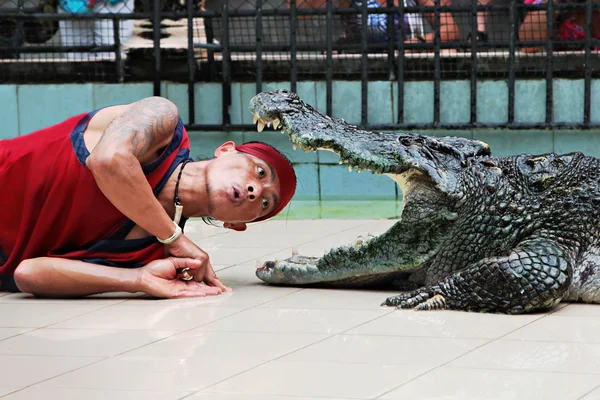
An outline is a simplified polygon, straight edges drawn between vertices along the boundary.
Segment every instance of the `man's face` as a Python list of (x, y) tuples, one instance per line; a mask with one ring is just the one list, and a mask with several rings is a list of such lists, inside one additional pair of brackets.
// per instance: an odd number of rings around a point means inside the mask
[(260, 158), (237, 151), (233, 142), (226, 142), (215, 151), (215, 158), (208, 164), (206, 173), (207, 181), (207, 187), (211, 216), (221, 221), (230, 223), (249, 222), (270, 212), (277, 206), (280, 196), (280, 187), (279, 178), (271, 166)]

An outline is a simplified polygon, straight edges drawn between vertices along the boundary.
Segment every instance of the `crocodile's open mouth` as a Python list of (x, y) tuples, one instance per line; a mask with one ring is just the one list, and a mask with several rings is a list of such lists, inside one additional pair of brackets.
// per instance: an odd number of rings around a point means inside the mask
[[(461, 169), (468, 156), (489, 154), (489, 147), (485, 143), (469, 139), (448, 137), (438, 138), (410, 133), (369, 132), (339, 119), (335, 119), (321, 113), (302, 101), (297, 95), (285, 90), (257, 94), (251, 99), (249, 108), (259, 133), (269, 126), (288, 136), (293, 147), (308, 151), (327, 150), (339, 155), (339, 164), (347, 164), (350, 171), (358, 169), (386, 175), (398, 183), (403, 192), (402, 221), (408, 212), (410, 222), (391, 229), (384, 234), (363, 243), (335, 248), (321, 258), (294, 255), (288, 260), (267, 262), (256, 271), (259, 278), (271, 283), (302, 284), (340, 279), (343, 271), (352, 271), (346, 278), (354, 280), (361, 276), (371, 276), (375, 270), (382, 273), (397, 271), (399, 265), (406, 271), (413, 269), (427, 260), (455, 216), (448, 208), (450, 203), (460, 200), (464, 194), (456, 191), (457, 182), (455, 172)], [(395, 247), (389, 244), (401, 237), (419, 238), (419, 243), (426, 245), (404, 250), (402, 254), (395, 255), (387, 254), (385, 249)]]

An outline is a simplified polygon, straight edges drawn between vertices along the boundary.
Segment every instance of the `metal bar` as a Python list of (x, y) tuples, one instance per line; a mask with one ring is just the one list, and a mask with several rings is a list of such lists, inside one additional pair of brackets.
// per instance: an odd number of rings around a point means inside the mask
[(326, 29), (327, 33), (326, 42), (327, 49), (326, 62), (326, 115), (332, 115), (332, 90), (333, 70), (332, 66), (333, 62), (332, 60), (333, 34), (333, 4), (332, 0), (326, 0), (326, 8), (327, 12)]
[[(15, 8), (10, 9), (6, 8), (0, 8), (0, 19), (8, 18), (18, 20), (111, 20), (115, 18), (122, 20), (125, 19), (152, 19), (154, 13), (125, 13), (113, 14), (109, 13), (105, 14), (95, 14), (91, 13), (87, 14), (70, 14), (68, 13), (62, 14), (39, 13), (37, 8), (32, 10), (31, 12), (26, 9), (22, 10)], [(176, 17), (175, 13), (164, 13), (163, 16)], [(187, 13), (178, 13), (180, 17), (185, 17)]]
[(545, 120), (547, 124), (551, 124), (554, 120), (553, 111), (553, 59), (552, 55), (553, 49), (553, 45), (552, 41), (553, 35), (553, 24), (554, 20), (553, 15), (553, 0), (548, 0), (547, 5), (547, 26), (546, 49), (546, 116)]
[(477, 0), (471, 0), (471, 58), (470, 95), (470, 121), (472, 125), (477, 124), (477, 5), (478, 7)]
[(361, 126), (368, 125), (368, 49), (367, 36), (369, 24), (367, 12), (367, 8), (368, 4), (367, 0), (361, 0), (361, 74)]
[[(114, 46), (51, 46), (40, 45), (36, 46), (29, 46), (20, 48), (19, 51), (23, 53), (32, 53), (41, 52), (46, 53), (69, 52), (114, 52)], [(326, 45), (318, 44), (298, 44), (296, 47), (297, 51), (326, 51)], [(440, 49), (462, 49), (471, 47), (470, 42), (446, 42), (440, 44)], [(290, 45), (284, 44), (280, 45), (262, 45), (263, 52), (268, 51), (290, 52)], [(251, 52), (255, 49), (255, 45), (229, 45), (228, 51), (245, 52)], [(402, 44), (402, 49), (431, 49), (431, 44), (418, 43)], [(200, 44), (196, 43), (193, 48), (206, 48), (215, 51), (222, 51), (224, 46), (216, 44)], [(334, 50), (353, 50), (360, 51), (360, 44), (356, 45), (351, 44), (349, 45), (337, 45), (331, 48)], [(520, 46), (540, 46), (545, 45), (546, 41), (519, 41)], [(369, 45), (369, 50), (387, 50), (387, 44), (380, 44), (374, 43)], [(492, 48), (508, 48), (509, 42), (503, 44), (499, 43), (486, 43), (486, 47)], [(590, 47), (600, 47), (600, 40), (590, 40)], [(573, 44), (573, 41), (554, 41), (555, 44)], [(12, 47), (0, 46), (0, 50), (7, 49), (12, 49)], [(440, 59), (452, 59), (443, 57)], [(399, 41), (398, 45), (400, 48), (401, 44)], [(572, 56), (572, 51), (568, 56)], [(596, 59), (591, 56), (591, 60)]]
[[(111, 52), (111, 53), (115, 51), (115, 45), (96, 46), (96, 45), (68, 46), (58, 46), (48, 47), (41, 45), (36, 46), (32, 46), (22, 47), (17, 50), (21, 53), (66, 53), (85, 52), (96, 53), (107, 52)], [(14, 47), (0, 46), (0, 50), (7, 50), (14, 49)]]
[(114, 37), (115, 57), (115, 67), (117, 79), (116, 81), (120, 83), (124, 81), (124, 68), (122, 60), (121, 49), (120, 24), (119, 19), (115, 18), (113, 20), (113, 33)]
[(440, 97), (441, 75), (440, 47), (441, 39), (441, 33), (440, 22), (441, 18), (439, 8), (440, 4), (440, 0), (435, 0), (434, 3), (435, 7), (434, 14), (434, 80), (434, 91), (433, 122), (434, 126), (438, 126), (440, 122)]
[(295, 93), (297, 90), (297, 41), (296, 37), (297, 29), (297, 5), (296, 0), (290, 0), (290, 70), (290, 90)]
[(508, 90), (508, 124), (514, 123), (515, 101), (515, 51), (516, 33), (518, 28), (516, 22), (516, 1), (510, 1), (509, 22), (510, 26), (509, 39), (509, 67)]
[(404, 121), (404, 54), (405, 50), (404, 39), (405, 26), (404, 25), (405, 5), (404, 0), (398, 0), (398, 7), (397, 9), (399, 17), (399, 26), (398, 49), (397, 72), (397, 123), (401, 125)]
[[(480, 4), (477, 9), (480, 11), (502, 11), (509, 12), (510, 6), (507, 1), (506, 4), (498, 5), (494, 5), (490, 4), (486, 5)], [(405, 6), (404, 13), (433, 13), (436, 6)], [(297, 15), (327, 15), (327, 8), (317, 8), (313, 9), (307, 8), (301, 8), (297, 10)], [(378, 7), (376, 8), (369, 8), (368, 14), (391, 14), (396, 13), (396, 7)], [(466, 12), (470, 11), (472, 7), (443, 6), (439, 5), (440, 12), (455, 12), (459, 11)], [(255, 15), (255, 11), (248, 9), (239, 9), (237, 10), (231, 10), (230, 15), (235, 17), (240, 16), (251, 16)], [(271, 15), (289, 15), (291, 10), (282, 8), (280, 9), (274, 9), (264, 10), (264, 16)], [(351, 7), (343, 8), (336, 8), (335, 15), (357, 15), (356, 8)], [(555, 4), (555, 9), (567, 9), (578, 8), (577, 4), (557, 4)], [(546, 5), (528, 5), (527, 10), (546, 10)], [(600, 5), (595, 4), (593, 8), (600, 8)]]
[(207, 43), (205, 45), (201, 44), (195, 44), (194, 47), (205, 48), (207, 49), (208, 69), (208, 78), (210, 81), (214, 80), (215, 72), (215, 64), (214, 50), (221, 50), (221, 44), (214, 44), (214, 36), (213, 17), (205, 17), (204, 20), (206, 39)]
[[(394, 45), (396, 40), (401, 40), (396, 34), (395, 30), (394, 14), (386, 14), (387, 40), (387, 68), (389, 80), (393, 80), (394, 70)], [(386, 6), (391, 9), (394, 5), (393, 0), (386, 0)]]
[(591, 69), (590, 62), (591, 48), (590, 44), (592, 25), (592, 0), (586, 0), (585, 19), (585, 40), (584, 47), (585, 51), (584, 60), (584, 125), (589, 126), (591, 117)]
[(256, 20), (255, 29), (255, 43), (256, 65), (256, 93), (262, 92), (262, 80), (263, 82), (262, 65), (263, 27), (262, 10), (262, 0), (255, 0), (256, 13), (255, 22)]
[(229, 0), (222, 0), (222, 19), (221, 23), (222, 31), (221, 38), (222, 36), (222, 44), (223, 48), (222, 53), (222, 122), (225, 127), (231, 124), (231, 120), (229, 110), (231, 103), (231, 80), (230, 61), (229, 38)]
[[(21, 10), (17, 8), (0, 8), (0, 18), (25, 19), (72, 20), (95, 20), (112, 19), (114, 15), (108, 14), (57, 14), (39, 13), (37, 8), (25, 8)], [(151, 19), (153, 15), (143, 12), (133, 12), (131, 13), (120, 13), (115, 16), (120, 19)], [(290, 9), (263, 9), (263, 16), (290, 16)], [(508, 11), (510, 7), (508, 3), (504, 5), (479, 5), (478, 10), (483, 11)], [(414, 13), (433, 12), (435, 7), (429, 6), (411, 6), (404, 9), (404, 13)], [(296, 15), (328, 15), (327, 9), (297, 9)], [(368, 14), (393, 14), (398, 12), (396, 7), (383, 7), (379, 8), (369, 8)], [(171, 19), (175, 20), (187, 17), (187, 12), (161, 12), (163, 19)], [(229, 13), (231, 17), (246, 16), (255, 16), (257, 11), (245, 9), (247, 10), (231, 10)], [(215, 11), (201, 10), (195, 12), (195, 16), (200, 18), (211, 17), (217, 17), (221, 14)], [(568, 3), (557, 3), (552, 6), (556, 9), (564, 9), (577, 8), (578, 4)], [(463, 11), (464, 8), (453, 6), (439, 6), (440, 12), (450, 12)], [(336, 8), (336, 15), (356, 14), (356, 10), (352, 8)], [(546, 4), (541, 5), (528, 5), (527, 10), (546, 10)], [(592, 9), (600, 9), (600, 3), (592, 3)]]
[(195, 124), (195, 108), (196, 104), (195, 97), (195, 78), (196, 66), (194, 50), (194, 15), (193, 0), (187, 0), (187, 10), (188, 14), (187, 21), (187, 38), (188, 44), (187, 55), (188, 77), (188, 106), (189, 124)]
[[(471, 46), (470, 42), (444, 42), (439, 44), (440, 49), (469, 49), (470, 51)], [(317, 51), (326, 52), (328, 45), (318, 44), (296, 44), (297, 51)], [(289, 52), (291, 48), (290, 45), (284, 44), (276, 45), (262, 45), (262, 51), (276, 51)], [(431, 50), (431, 44), (425, 43), (407, 43), (402, 45), (402, 49), (418, 50), (416, 49)], [(332, 50), (349, 50), (361, 52), (361, 46), (359, 42), (358, 44), (343, 44), (332, 46)], [(253, 52), (256, 47), (251, 45), (232, 45), (229, 47), (230, 51)], [(509, 46), (510, 42), (486, 42), (486, 47), (492, 49), (505, 49)], [(369, 50), (385, 51), (387, 48), (387, 44), (381, 43), (371, 43), (368, 47)], [(540, 46), (545, 45), (546, 41), (518, 41), (521, 46)], [(600, 46), (600, 40), (590, 40), (591, 46)], [(573, 44), (575, 41), (553, 41), (557, 44)], [(223, 46), (213, 45), (212, 48), (220, 50)], [(207, 47), (207, 45), (195, 45), (199, 48)], [(443, 59), (451, 59), (452, 57), (445, 58)]]
[(161, 45), (160, 47), (161, 39), (160, 35), (161, 13), (161, 0), (153, 0), (153, 12), (152, 21), (153, 33), (154, 55), (154, 71), (153, 92), (154, 96), (161, 96)]

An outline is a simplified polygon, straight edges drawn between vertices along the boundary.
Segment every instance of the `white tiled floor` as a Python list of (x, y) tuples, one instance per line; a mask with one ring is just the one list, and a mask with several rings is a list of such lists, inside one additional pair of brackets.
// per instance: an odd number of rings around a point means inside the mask
[(445, 311), (435, 312), (398, 311), (380, 307), (381, 301), (394, 292), (310, 289), (266, 286), (253, 275), (257, 262), (289, 256), (293, 247), (306, 255), (322, 255), (325, 249), (347, 243), (361, 235), (383, 233), (394, 221), (341, 220), (277, 221), (258, 224), (242, 234), (213, 228), (194, 221), (188, 225), (187, 234), (208, 251), (221, 279), (234, 288), (234, 292), (210, 298), (175, 300), (156, 300), (140, 295), (110, 294), (75, 300), (40, 300), (27, 295), (0, 293), (0, 398), (10, 400), (60, 399), (65, 400), (154, 400), (199, 399), (222, 400), (474, 399), (600, 400), (600, 305), (563, 304), (548, 313), (518, 316), (496, 315)]

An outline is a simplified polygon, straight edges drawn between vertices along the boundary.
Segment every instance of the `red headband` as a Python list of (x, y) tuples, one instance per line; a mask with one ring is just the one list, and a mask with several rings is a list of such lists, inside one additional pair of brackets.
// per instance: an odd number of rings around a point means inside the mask
[(275, 149), (267, 145), (260, 143), (247, 143), (240, 145), (236, 145), (236, 150), (259, 158), (268, 163), (275, 170), (276, 174), (279, 178), (280, 186), (280, 192), (278, 205), (267, 215), (258, 218), (251, 222), (263, 221), (276, 215), (283, 210), (292, 198), (295, 192), (297, 182), (295, 173), (289, 162)]

